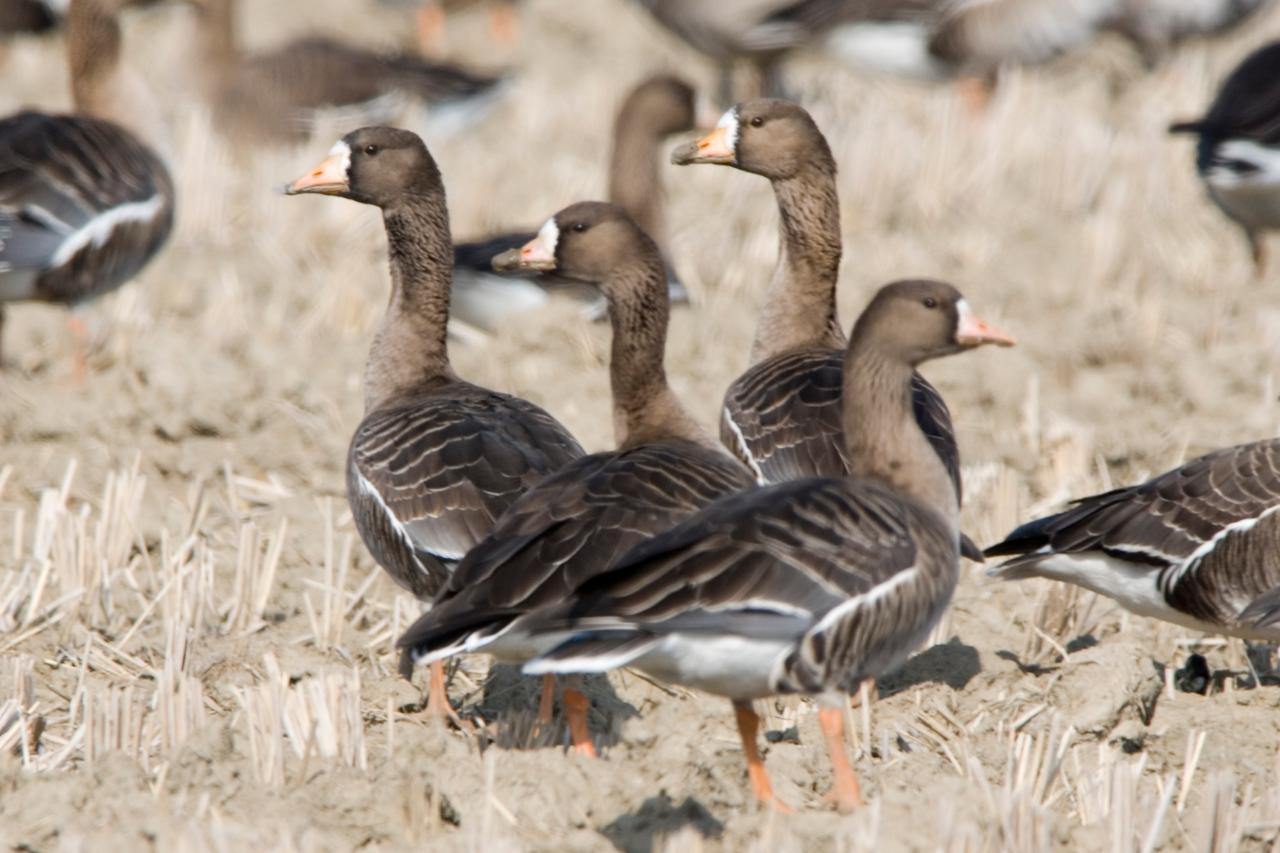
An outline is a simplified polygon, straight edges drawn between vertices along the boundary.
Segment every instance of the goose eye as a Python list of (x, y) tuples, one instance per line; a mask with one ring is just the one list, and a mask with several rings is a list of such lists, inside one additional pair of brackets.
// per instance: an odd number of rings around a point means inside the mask
[(587, 231), (587, 225), (582, 222), (576, 222), (571, 226), (571, 230), (579, 233)]
[(933, 309), (937, 307), (937, 300), (933, 297), (929, 296), (924, 298), (922, 302), (925, 307), (929, 309)]
[(372, 156), (376, 155), (379, 150), (377, 146), (373, 144), (369, 144), (365, 146), (364, 150), (367, 155)]
[(750, 121), (750, 125), (757, 128), (761, 127), (764, 123), (764, 119), (758, 115), (757, 117), (753, 117)]

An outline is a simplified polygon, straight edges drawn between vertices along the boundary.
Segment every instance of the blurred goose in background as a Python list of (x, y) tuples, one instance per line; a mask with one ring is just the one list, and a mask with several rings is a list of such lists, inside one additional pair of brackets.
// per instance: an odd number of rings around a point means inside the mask
[[(756, 475), (762, 485), (811, 476), (841, 476), (851, 468), (842, 436), (842, 395), (846, 340), (837, 318), (836, 295), (842, 246), (835, 163), (827, 141), (807, 111), (789, 101), (760, 99), (743, 102), (725, 113), (712, 134), (674, 149), (671, 159), (676, 165), (703, 164), (727, 165), (771, 180), (780, 213), (779, 256), (753, 340), (749, 367), (727, 390), (721, 415), (721, 439)], [(952, 479), (958, 504), (962, 494), (959, 453), (949, 411), (939, 392), (917, 373), (912, 377), (912, 404), (918, 423)], [(980, 561), (980, 550), (965, 537), (964, 555)]]
[(1174, 45), (1187, 38), (1214, 35), (1228, 31), (1248, 21), (1262, 10), (1274, 4), (1274, 0), (1121, 0), (1118, 10), (1107, 22), (1107, 27), (1130, 38), (1150, 63), (1158, 60)]
[(1171, 622), (1198, 631), (1257, 640), (1280, 641), (1280, 438), (1215, 451), (1142, 483), (1078, 500), (1063, 512), (1024, 524), (984, 553), (1011, 559), (989, 571), (994, 576), (1008, 581), (1037, 577), (1073, 583), (1112, 599), (1134, 613)]
[[(571, 277), (599, 288), (607, 299), (613, 331), (610, 383), (617, 450), (592, 454), (575, 460), (531, 488), (506, 511), (491, 534), (468, 552), (426, 614), (398, 640), (404, 654), (401, 671), (458, 653), (484, 651), (504, 661), (522, 663), (555, 645), (554, 638), (535, 643), (518, 627), (521, 614), (560, 601), (590, 577), (601, 572), (631, 546), (676, 524), (713, 500), (750, 488), (754, 477), (699, 426), (672, 391), (665, 375), (664, 356), (669, 310), (665, 269), (656, 245), (620, 206), (584, 201), (558, 212), (527, 245), (503, 255), (496, 263)], [(586, 696), (566, 689), (564, 701), (575, 746), (584, 753), (595, 754), (586, 723)], [(547, 676), (539, 717), (544, 723), (551, 720), (551, 683)]]
[[(795, 4), (795, 0), (638, 0), (639, 4), (661, 25), (719, 65), (720, 79), (717, 97), (722, 105), (738, 98), (782, 95), (782, 87), (778, 72), (778, 61), (789, 51), (806, 43), (813, 35), (802, 26), (784, 22), (774, 23), (771, 18)], [(739, 61), (746, 61), (752, 68), (753, 78), (745, 89), (737, 90), (734, 85), (734, 66)]]
[(566, 603), (527, 618), (532, 635), (574, 633), (569, 640), (525, 666), (529, 673), (597, 672), (631, 666), (658, 678), (732, 699), (754, 793), (763, 803), (778, 803), (755, 745), (759, 721), (751, 701), (773, 695), (802, 693), (819, 697), (819, 717), (835, 774), (834, 799), (843, 811), (862, 804), (860, 789), (844, 749), (843, 712), (836, 697), (897, 668), (928, 636), (950, 601), (958, 576), (958, 504), (951, 476), (920, 429), (913, 411), (914, 368), (922, 362), (990, 343), (1011, 344), (1012, 340), (976, 318), (956, 288), (935, 281), (906, 281), (884, 286), (859, 318), (850, 337), (843, 377), (845, 455), (851, 462), (847, 476), (806, 478), (719, 499), (677, 526), (632, 548), (614, 567), (575, 590)]
[(777, 68), (788, 52), (803, 48), (816, 48), (859, 69), (934, 81), (957, 77), (991, 81), (1000, 65), (1040, 63), (1088, 42), (1106, 20), (1119, 15), (1121, 0), (638, 0), (660, 23), (721, 65), (721, 99), (731, 101), (733, 64), (740, 59), (755, 68), (755, 87), (738, 92), (745, 98), (784, 95)]
[[(696, 94), (684, 80), (668, 75), (654, 75), (643, 80), (630, 90), (617, 111), (612, 132), (612, 148), (608, 170), (608, 199), (624, 208), (642, 229), (657, 242), (664, 264), (672, 303), (688, 303), (688, 294), (669, 259), (662, 181), (663, 146), (670, 135), (695, 129), (697, 118)], [(528, 243), (536, 235), (531, 231), (496, 234), (479, 240), (454, 245), (454, 315), (470, 325), (491, 331), (505, 316), (521, 313), (546, 303), (548, 289), (582, 290), (581, 284), (561, 276), (539, 275), (526, 269), (494, 270), (492, 262), (497, 256)], [(589, 314), (603, 320), (605, 307), (595, 288), (588, 289), (596, 301)]]
[(474, 120), (491, 106), (504, 78), (475, 73), (455, 65), (428, 62), (410, 53), (385, 54), (323, 36), (308, 36), (272, 49), (245, 56), (238, 50), (235, 30), (236, 0), (193, 0), (198, 10), (202, 73), (218, 128), (237, 141), (248, 144), (301, 142), (309, 138), (316, 123), (323, 118), (351, 127), (393, 121), (411, 103), (427, 103), (432, 131), (448, 133)]
[(423, 51), (429, 55), (443, 55), (447, 46), (447, 19), (449, 15), (455, 14), (480, 6), (488, 7), (490, 37), (494, 42), (511, 44), (518, 38), (519, 21), (515, 0), (420, 0), (416, 20), (418, 42)]
[[(391, 302), (370, 348), (364, 379), (365, 415), (352, 438), (347, 463), (347, 491), (354, 522), (369, 552), (397, 583), (422, 600), (430, 599), (446, 584), (454, 565), (491, 531), (496, 520), (529, 486), (584, 454), (574, 437), (545, 410), (520, 398), (484, 389), (456, 377), (446, 348), (451, 278), (451, 242), (444, 186), (436, 163), (418, 135), (385, 126), (352, 131), (336, 144), (327, 159), (290, 185), (286, 192), (335, 195), (381, 208), (387, 236), (391, 277)], [(428, 706), (435, 714), (452, 714), (445, 690), (443, 667), (436, 663), (430, 673)]]
[[(4, 302), (31, 300), (74, 305), (117, 288), (135, 276), (165, 244), (173, 225), (174, 189), (170, 174), (154, 147), (159, 122), (145, 87), (121, 65), (122, 39), (116, 15), (118, 0), (72, 0), (66, 20), (68, 58), (75, 114), (61, 115), (26, 110), (0, 120), (0, 324), (2, 328)], [(85, 331), (79, 318), (72, 320), (77, 339), (76, 372), (82, 378), (85, 372)]]
[(1209, 196), (1225, 214), (1243, 229), (1251, 251), (1257, 276), (1261, 276), (1266, 268), (1265, 231), (1280, 228), (1280, 42), (1274, 42), (1253, 52), (1227, 78), (1203, 119), (1171, 125), (1171, 133), (1197, 133), (1196, 168), (1207, 188)]
[(929, 81), (958, 80), (961, 95), (973, 109), (983, 108), (990, 97), (1000, 70), (1007, 66), (1041, 64), (1088, 46), (1102, 31), (1113, 30), (1129, 37), (1150, 63), (1161, 56), (1174, 43), (1186, 37), (1224, 31), (1245, 20), (1272, 0), (799, 0), (783, 14), (789, 20), (801, 22), (823, 52), (857, 69)]

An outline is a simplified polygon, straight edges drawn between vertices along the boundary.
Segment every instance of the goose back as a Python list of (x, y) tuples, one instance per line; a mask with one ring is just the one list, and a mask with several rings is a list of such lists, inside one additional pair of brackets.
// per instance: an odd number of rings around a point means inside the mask
[(654, 675), (737, 699), (752, 699), (775, 693), (853, 691), (862, 680), (889, 672), (925, 637), (943, 611), (956, 582), (955, 544), (935, 514), (876, 483), (810, 478), (767, 487), (721, 500), (691, 519), (635, 547), (611, 570), (578, 589), (571, 613), (548, 619), (547, 628), (574, 627), (576, 638), (540, 659), (529, 671), (574, 671), (585, 659), (604, 658), (613, 667), (646, 657), (655, 662)]
[(575, 460), (544, 480), (510, 507), (490, 536), (464, 558), (434, 602), (432, 610), (400, 639), (409, 666), (464, 651), (485, 650), (505, 658), (525, 660), (546, 648), (546, 642), (532, 645), (525, 636), (513, 636), (510, 649), (495, 643), (522, 614), (561, 602), (590, 577), (613, 564), (628, 549), (656, 533), (667, 530), (713, 500), (749, 488), (753, 482), (746, 470), (720, 451), (692, 442), (668, 441), (640, 445), (621, 451), (594, 454)]
[(1249, 610), (1255, 604), (1280, 588), (1280, 439), (1214, 451), (1144, 483), (1081, 499), (1066, 511), (1024, 524), (985, 552), (988, 556), (1012, 558), (991, 571), (994, 576), (1012, 580), (1043, 576), (1076, 583), (1115, 599), (1136, 612), (1203, 630), (1272, 639), (1280, 638), (1280, 600)]

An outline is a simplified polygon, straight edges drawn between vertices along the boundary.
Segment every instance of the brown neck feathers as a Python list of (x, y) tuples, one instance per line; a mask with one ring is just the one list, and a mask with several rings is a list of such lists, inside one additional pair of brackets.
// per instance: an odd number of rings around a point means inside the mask
[(444, 189), (437, 188), (426, 194), (409, 194), (397, 204), (384, 210), (391, 276), (391, 295), (387, 313), (373, 341), (366, 367), (365, 382), (366, 410), (371, 409), (389, 398), (444, 377), (453, 378), (447, 350), (447, 338), (452, 270), (452, 247)]
[(774, 180), (773, 184), (780, 214), (780, 257), (765, 302), (752, 347), (752, 363), (792, 350), (813, 347), (841, 348), (845, 340), (836, 316), (836, 289), (841, 252), (840, 213), (833, 168), (821, 161), (815, 161), (792, 177)]

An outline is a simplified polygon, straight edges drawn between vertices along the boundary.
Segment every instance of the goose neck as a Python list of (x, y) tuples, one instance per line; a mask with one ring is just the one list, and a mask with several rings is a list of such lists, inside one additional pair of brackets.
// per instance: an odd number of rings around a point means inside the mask
[(877, 479), (920, 504), (935, 511), (957, 531), (959, 510), (953, 484), (945, 467), (919, 426), (912, 408), (913, 366), (883, 353), (872, 344), (864, 345), (856, 339), (849, 347), (844, 366), (844, 385), (842, 396), (844, 434), (851, 476)]
[(365, 388), (366, 408), (372, 408), (385, 399), (413, 389), (440, 377), (452, 377), (447, 346), (447, 331), (452, 273), (452, 246), (443, 190), (433, 194), (410, 196), (384, 211), (384, 223), (388, 241), (391, 292), (387, 312), (375, 337), (366, 368)]
[(662, 213), (662, 188), (660, 162), (661, 138), (645, 125), (642, 118), (624, 112), (616, 122), (609, 172), (608, 196), (610, 201), (624, 208), (641, 229), (661, 246), (665, 243), (665, 228)]
[(813, 347), (842, 348), (845, 340), (837, 319), (836, 290), (841, 253), (840, 210), (833, 169), (814, 162), (792, 177), (774, 180), (773, 185), (779, 210), (780, 254), (751, 350), (753, 363), (795, 349)]
[(684, 440), (714, 446), (712, 439), (697, 424), (670, 389), (665, 371), (664, 356), (669, 318), (669, 308), (664, 268), (655, 252), (640, 265), (618, 271), (602, 286), (608, 299), (612, 331), (610, 378), (616, 441), (621, 448), (657, 441)]

